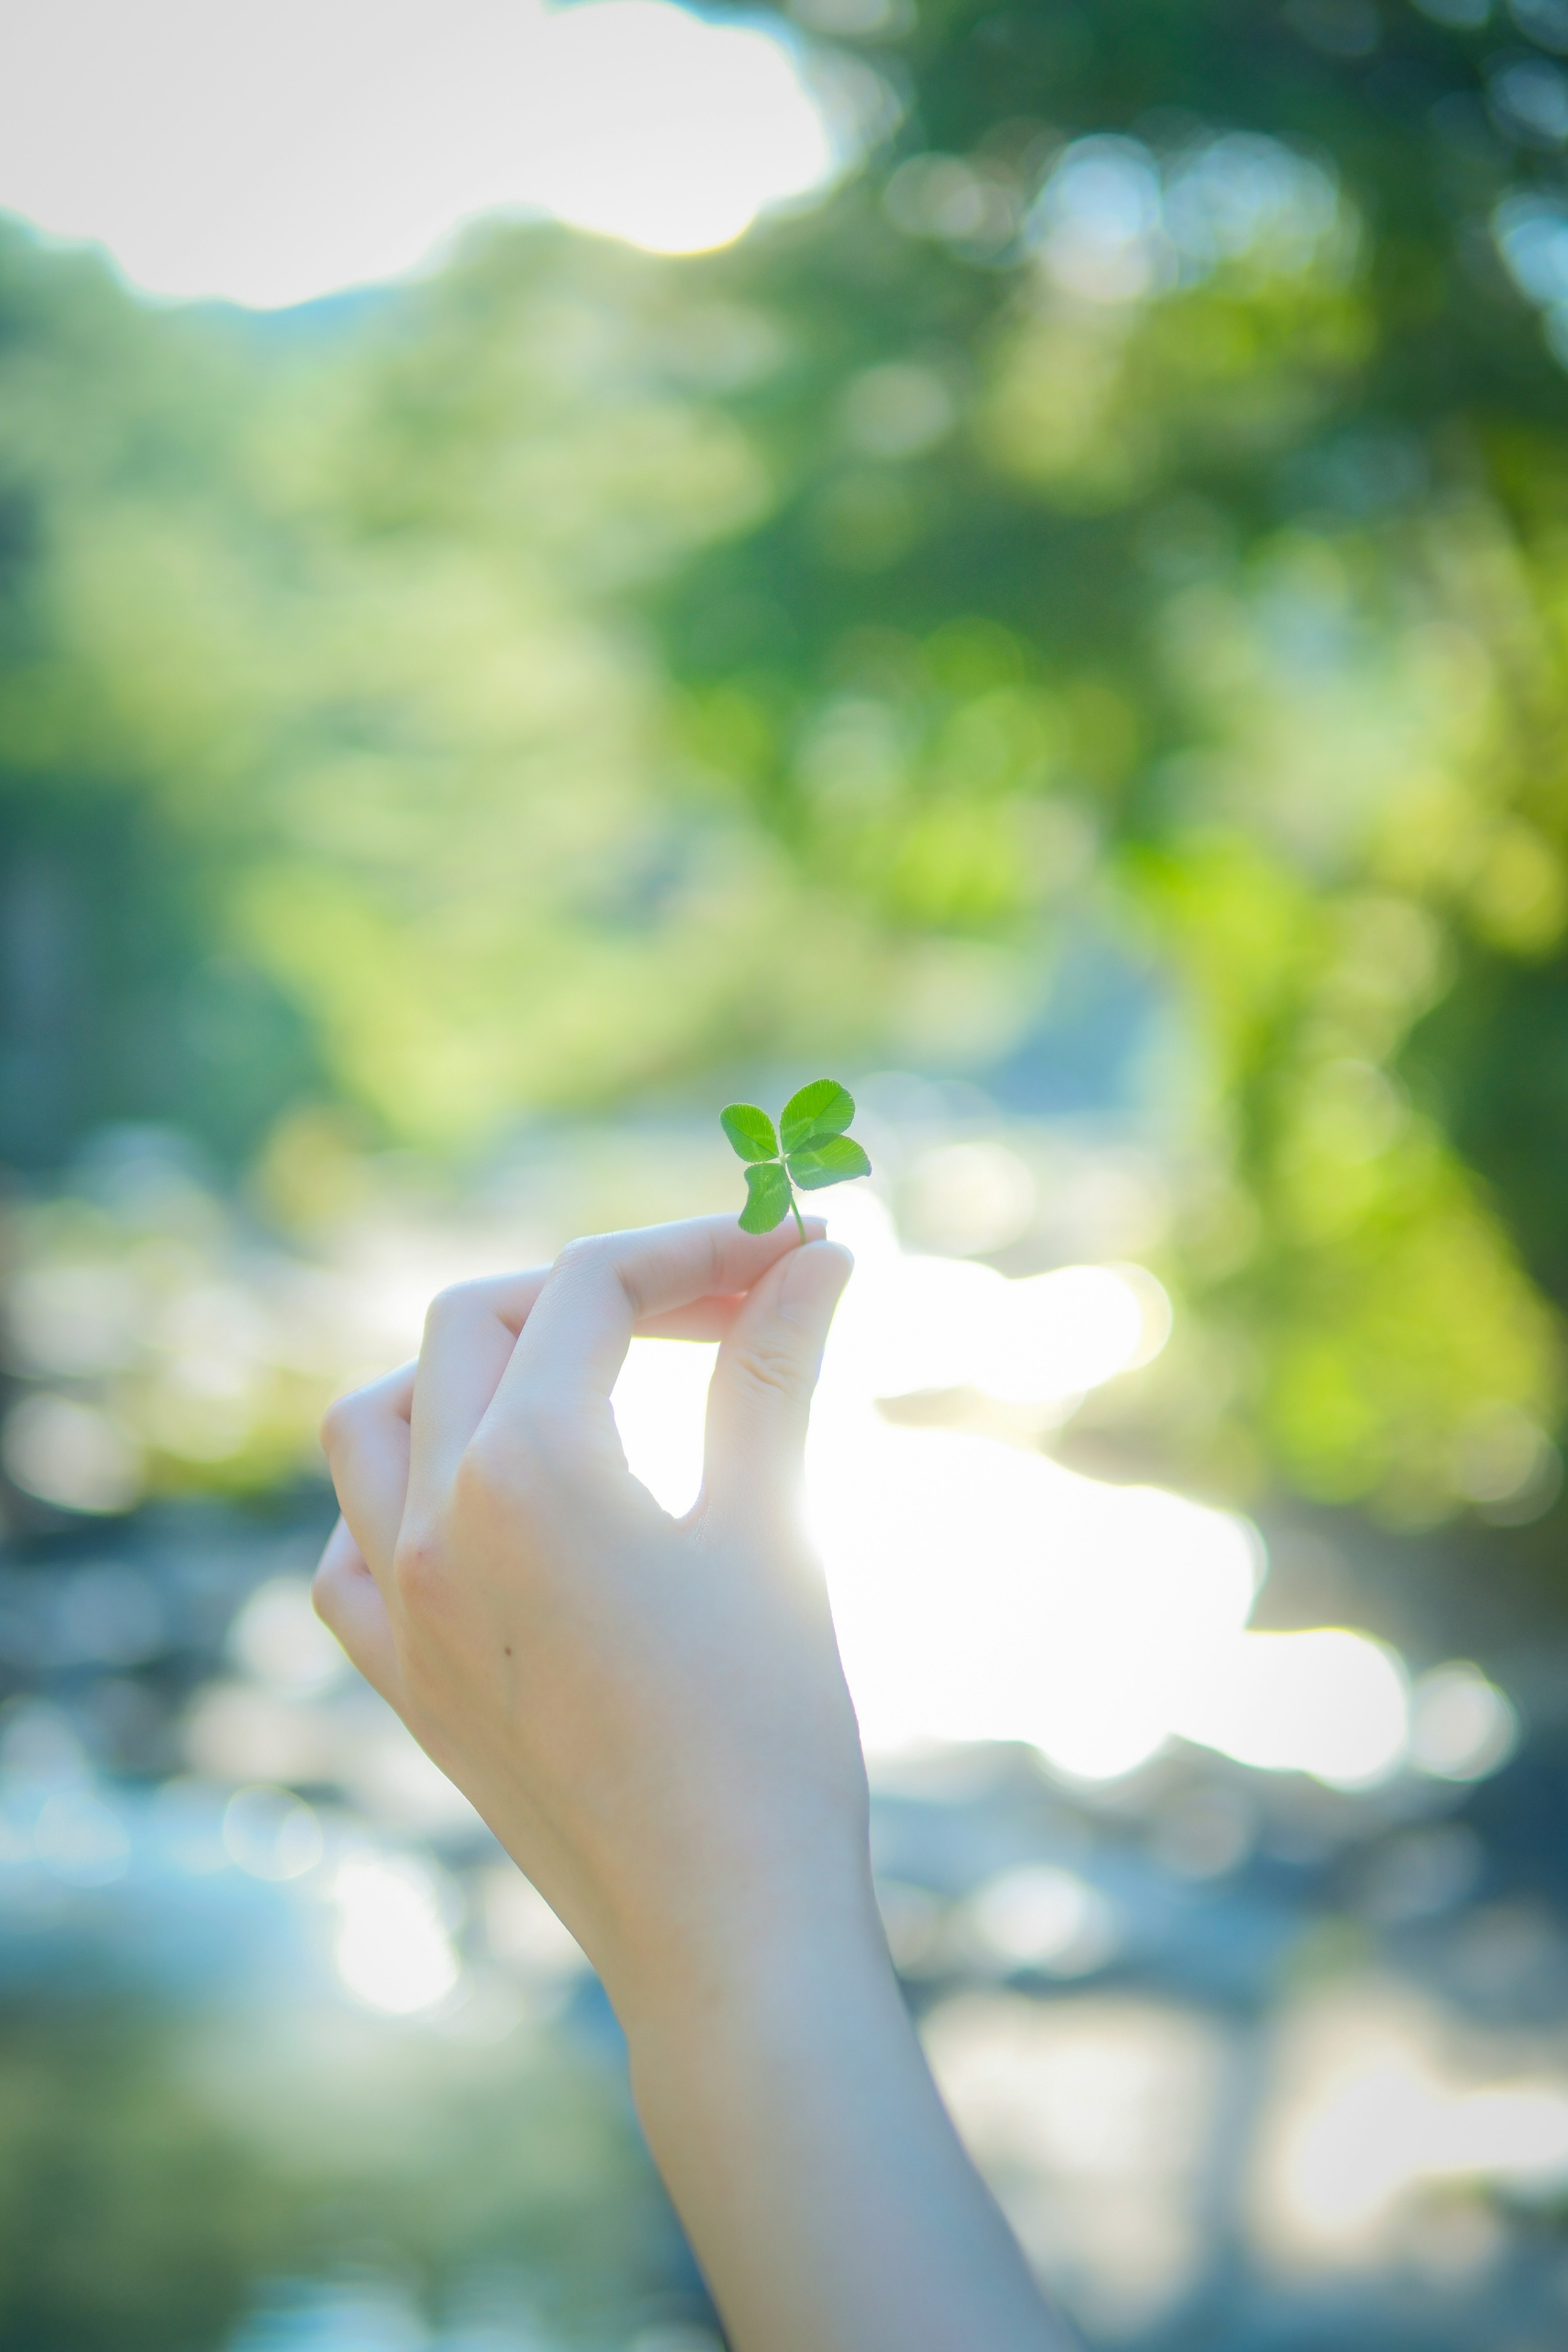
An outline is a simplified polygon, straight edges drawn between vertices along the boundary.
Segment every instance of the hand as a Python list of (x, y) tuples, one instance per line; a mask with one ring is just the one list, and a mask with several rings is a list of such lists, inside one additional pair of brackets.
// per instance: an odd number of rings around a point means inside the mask
[[(323, 1438), (344, 1517), (316, 1578), (319, 1613), (577, 1936), (626, 2021), (674, 1991), (745, 1975), (784, 1928), (810, 1917), (873, 1934), (863, 1765), (821, 1575), (803, 1536), (799, 1490), (809, 1407), (827, 1328), (852, 1262), (821, 1237), (747, 1236), (723, 1217), (573, 1243), (549, 1270), (459, 1286), (434, 1302), (417, 1364), (344, 1400), (328, 1413)], [(633, 1330), (722, 1339), (709, 1399), (703, 1495), (684, 1520), (670, 1518), (625, 1467), (609, 1398)]]
[[(633, 2089), (653, 2150), (741, 2352), (1062, 2352), (1065, 2345), (941, 2107), (894, 1978), (871, 1894), (865, 1774), (821, 1577), (801, 1533), (799, 1487), (809, 1404), (825, 1334), (851, 1262), (825, 1241), (747, 1235), (725, 1218), (576, 1243), (550, 1270), (447, 1291), (432, 1308), (418, 1363), (334, 1407), (323, 1434), (344, 1517), (317, 1575), (317, 1608), (362, 1670), (475, 1804), (593, 1959), (627, 2029)], [(666, 1516), (625, 1468), (609, 1397), (635, 1329), (722, 1338), (709, 1399), (703, 1496), (683, 1521)]]

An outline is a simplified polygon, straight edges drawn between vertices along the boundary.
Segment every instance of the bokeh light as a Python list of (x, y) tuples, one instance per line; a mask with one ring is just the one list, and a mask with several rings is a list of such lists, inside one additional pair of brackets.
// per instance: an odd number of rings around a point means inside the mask
[(1433, 1669), (1419, 1678), (1413, 1692), (1411, 1752), (1420, 1769), (1437, 1777), (1462, 1782), (1483, 1778), (1500, 1768), (1511, 1755), (1519, 1738), (1519, 1719), (1507, 1696), (1475, 1666), (1466, 1662), (1457, 1662)]
[(319, 1823), (313, 1809), (285, 1789), (256, 1786), (239, 1789), (230, 1800), (224, 1816), (223, 1842), (230, 1859), (247, 1874), (261, 1879), (285, 1881), (300, 1877), (316, 1867), (325, 1850)]
[(338, 1921), (334, 1942), (335, 1961), (347, 1990), (373, 2009), (400, 2017), (433, 2007), (455, 1990), (460, 1969), (443, 1913), (436, 1882), (429, 1867), (412, 1858), (350, 1853), (337, 1864), (331, 1891)]

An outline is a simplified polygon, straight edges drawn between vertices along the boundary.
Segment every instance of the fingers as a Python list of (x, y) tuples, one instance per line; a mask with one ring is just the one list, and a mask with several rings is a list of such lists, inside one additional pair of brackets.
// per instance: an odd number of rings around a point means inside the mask
[(451, 1484), (458, 1461), (488, 1408), (521, 1332), (548, 1276), (548, 1268), (533, 1268), (521, 1273), (453, 1286), (437, 1296), (427, 1312), (413, 1397), (408, 1504), (415, 1522), (434, 1516)]
[(761, 1520), (775, 1525), (797, 1512), (810, 1402), (831, 1318), (854, 1264), (847, 1249), (823, 1241), (793, 1252), (766, 1276), (746, 1299), (719, 1353), (708, 1397), (703, 1508), (706, 1516), (739, 1528)]
[(692, 1341), (719, 1342), (726, 1337), (745, 1300), (739, 1296), (706, 1298), (669, 1312), (646, 1318), (637, 1323), (633, 1336)]
[(392, 1702), (399, 1677), (391, 1623), (383, 1597), (345, 1520), (340, 1517), (317, 1569), (311, 1595), (317, 1613), (340, 1643), (354, 1667), (385, 1697)]
[[(409, 1507), (416, 1517), (432, 1513), (448, 1488), (457, 1463), (490, 1404), (522, 1330), (551, 1270), (536, 1267), (516, 1274), (456, 1285), (438, 1295), (428, 1311), (413, 1395), (408, 1484)], [(647, 1336), (711, 1341), (723, 1339), (741, 1302), (733, 1297), (703, 1297), (637, 1320), (636, 1332)]]
[[(798, 1244), (792, 1224), (765, 1235), (746, 1235), (732, 1216), (715, 1216), (575, 1242), (557, 1259), (517, 1340), (497, 1398), (497, 1413), (509, 1418), (548, 1401), (553, 1410), (608, 1400), (634, 1329), (706, 1301), (747, 1292)], [(821, 1220), (810, 1220), (808, 1226), (822, 1233)]]
[(362, 1557), (377, 1578), (386, 1578), (403, 1514), (409, 1471), (410, 1431), (409, 1421), (416, 1369), (411, 1363), (335, 1402), (322, 1422), (321, 1439), (342, 1514)]

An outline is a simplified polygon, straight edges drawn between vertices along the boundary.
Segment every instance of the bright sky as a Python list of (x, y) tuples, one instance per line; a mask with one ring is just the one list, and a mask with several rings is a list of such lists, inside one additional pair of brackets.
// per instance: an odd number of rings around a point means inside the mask
[(666, 0), (591, 0), (559, 10), (529, 0), (53, 0), (11, 10), (0, 39), (0, 205), (57, 238), (101, 243), (137, 288), (163, 298), (225, 297), (258, 308), (284, 306), (399, 274), (426, 260), (460, 223), (492, 209), (535, 210), (661, 252), (697, 251), (732, 241), (766, 208), (825, 184), (841, 160), (789, 34), (752, 22), (708, 23)]

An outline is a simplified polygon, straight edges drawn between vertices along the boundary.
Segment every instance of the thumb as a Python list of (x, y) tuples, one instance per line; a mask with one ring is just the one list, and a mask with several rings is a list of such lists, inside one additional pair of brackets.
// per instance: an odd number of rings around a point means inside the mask
[(786, 1254), (748, 1294), (720, 1349), (708, 1396), (704, 1492), (706, 1515), (738, 1525), (796, 1513), (810, 1403), (833, 1311), (853, 1268), (852, 1256), (840, 1244), (813, 1240)]

